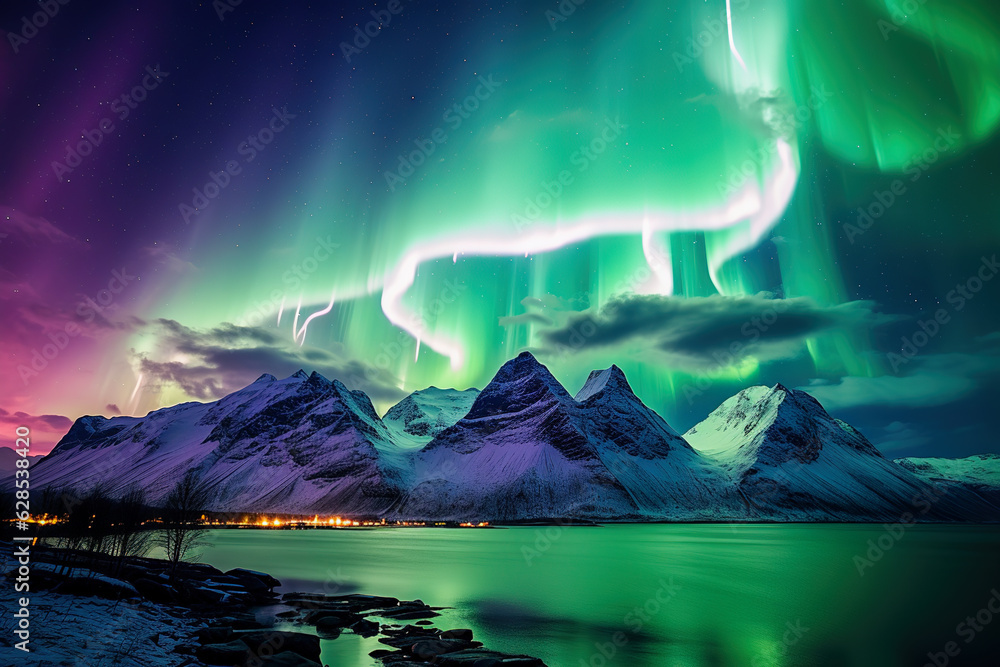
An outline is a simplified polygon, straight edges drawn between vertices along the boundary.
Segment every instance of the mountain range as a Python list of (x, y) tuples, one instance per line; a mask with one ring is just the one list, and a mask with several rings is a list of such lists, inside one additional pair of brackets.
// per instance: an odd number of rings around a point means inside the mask
[(212, 403), (185, 403), (137, 417), (80, 417), (48, 456), (32, 466), (33, 487), (85, 489), (102, 482), (117, 494), (134, 484), (144, 488), (150, 501), (159, 503), (186, 472), (193, 469), (213, 492), (209, 510), (379, 517), (390, 519), (510, 521), (561, 518), (630, 521), (895, 521), (908, 512), (925, 521), (1000, 521), (1000, 457), (989, 455), (967, 459), (887, 459), (858, 430), (832, 417), (810, 394), (781, 386), (745, 388), (682, 436), (637, 397), (618, 366), (593, 372), (574, 397), (528, 352), (506, 363), (482, 391), (429, 388), (409, 395), (380, 418), (367, 395), (313, 373), (298, 372), (283, 380), (265, 374), (248, 386)]

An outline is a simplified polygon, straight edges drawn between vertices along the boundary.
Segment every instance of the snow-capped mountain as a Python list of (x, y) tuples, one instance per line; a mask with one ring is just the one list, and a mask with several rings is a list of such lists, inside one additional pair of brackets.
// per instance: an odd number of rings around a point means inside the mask
[(965, 486), (1000, 506), (1000, 454), (981, 454), (958, 459), (938, 458), (907, 458), (895, 459), (896, 463), (925, 480), (933, 483), (954, 482)]
[(432, 386), (426, 389), (413, 392), (387, 411), (381, 419), (393, 435), (396, 443), (402, 446), (409, 444), (420, 447), (433, 439), (437, 434), (456, 423), (468, 412), (479, 393), (478, 389), (472, 388), (461, 391), (453, 389), (441, 389)]
[(356, 512), (378, 513), (390, 507), (400, 493), (400, 472), (385, 461), (397, 449), (366, 395), (318, 375), (300, 371), (283, 380), (265, 374), (250, 385), (214, 403), (188, 403), (155, 411), (144, 417), (87, 417), (79, 418), (64, 438), (32, 471), (32, 481), (41, 486), (87, 488), (104, 481), (114, 494), (134, 483), (144, 488), (151, 502), (161, 501), (188, 469), (196, 469), (213, 490), (212, 510), (335, 511), (347, 506)]
[(528, 352), (505, 364), (476, 399), (466, 416), (437, 435), (415, 458), (412, 486), (397, 512), (404, 517), (453, 518), (488, 517), (501, 520), (548, 517), (639, 517), (650, 516), (694, 517), (710, 515), (713, 496), (723, 495), (723, 479), (664, 422), (635, 397), (618, 367), (593, 373), (576, 399)]
[[(0, 475), (4, 475), (13, 474), (17, 467), (17, 461), (22, 458), (18, 453), (9, 447), (0, 447)], [(31, 467), (34, 463), (43, 457), (40, 455), (30, 455), (26, 457)]]
[(715, 458), (742, 495), (752, 517), (792, 520), (840, 520), (897, 519), (908, 512), (926, 519), (949, 520), (965, 517), (997, 517), (996, 509), (977, 496), (953, 487), (934, 487), (905, 468), (887, 459), (856, 429), (830, 416), (814, 398), (802, 391), (790, 390), (779, 384), (771, 388), (761, 386), (748, 388), (725, 402), (684, 436), (694, 448)]
[(593, 372), (574, 398), (533, 355), (525, 353), (505, 364), (482, 392), (430, 388), (410, 395), (380, 419), (366, 395), (318, 375), (298, 372), (282, 380), (266, 374), (245, 388), (212, 403), (185, 403), (137, 417), (81, 417), (49, 455), (31, 467), (33, 487), (86, 489), (103, 482), (114, 495), (135, 484), (145, 490), (150, 502), (159, 503), (186, 472), (194, 469), (213, 491), (209, 510), (435, 519), (513, 520), (539, 518), (579, 518), (615, 520), (897, 520), (909, 513), (919, 520), (1000, 520), (999, 456), (989, 455), (956, 461), (925, 459), (887, 460), (854, 428), (830, 416), (811, 395), (782, 387), (751, 387), (730, 398), (683, 438), (636, 396), (618, 367)]

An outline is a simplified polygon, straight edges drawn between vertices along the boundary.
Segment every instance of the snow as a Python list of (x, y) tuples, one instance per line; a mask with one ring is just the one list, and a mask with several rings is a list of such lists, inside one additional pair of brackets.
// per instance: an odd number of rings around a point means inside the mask
[[(32, 591), (30, 595), (30, 654), (22, 654), (11, 647), (5, 648), (12, 661), (40, 665), (121, 665), (125, 667), (144, 667), (148, 665), (177, 666), (189, 661), (189, 657), (172, 652), (175, 646), (186, 642), (198, 627), (192, 621), (173, 616), (163, 607), (142, 602), (123, 601), (117, 602), (100, 598), (58, 594), (51, 591)], [(13, 586), (4, 586), (0, 595), (0, 604), (6, 609), (16, 609), (15, 598), (22, 594), (15, 593)], [(5, 641), (20, 641), (12, 635)], [(38, 568), (40, 563), (33, 563), (32, 568)]]
[(466, 415), (480, 392), (473, 388), (462, 391), (430, 387), (412, 393), (387, 411), (383, 418), (383, 422), (393, 435), (395, 442), (401, 446), (413, 448), (421, 447), (431, 440), (440, 432), (453, 425)]
[(245, 512), (332, 513), (398, 518), (504, 520), (555, 517), (605, 519), (726, 520), (880, 520), (900, 517), (940, 479), (949, 479), (947, 498), (936, 500), (928, 518), (939, 520), (998, 520), (1000, 496), (968, 487), (998, 481), (996, 459), (887, 461), (859, 431), (829, 415), (810, 394), (781, 387), (751, 387), (730, 398), (682, 437), (634, 394), (618, 366), (593, 372), (574, 397), (528, 352), (506, 363), (482, 391), (429, 388), (410, 395), (379, 418), (368, 396), (315, 373), (298, 372), (281, 380), (265, 374), (248, 386), (212, 403), (186, 403), (152, 412), (144, 417), (80, 417), (50, 455), (32, 467), (34, 486), (86, 488), (103, 481), (117, 494), (134, 484), (146, 490), (150, 502), (159, 503), (187, 470), (196, 469), (213, 490), (212, 510)]
[(1000, 490), (1000, 454), (982, 454), (959, 459), (933, 458), (906, 458), (896, 459), (895, 462), (922, 478), (929, 480), (950, 480), (976, 486), (989, 487)]
[[(932, 486), (903, 467), (885, 459), (871, 443), (855, 429), (831, 417), (812, 396), (777, 384), (774, 388), (753, 387), (736, 394), (684, 435), (686, 440), (699, 451), (715, 459), (746, 499), (751, 515), (796, 520), (841, 520), (891, 518), (915, 512), (916, 498), (937, 497)], [(975, 496), (953, 488), (946, 498), (936, 499), (926, 516), (940, 520), (1000, 517), (997, 508)]]

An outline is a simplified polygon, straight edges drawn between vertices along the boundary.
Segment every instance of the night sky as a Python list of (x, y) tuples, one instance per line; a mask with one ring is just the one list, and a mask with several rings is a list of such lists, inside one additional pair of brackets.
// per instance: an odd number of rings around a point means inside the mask
[(959, 456), (1000, 450), (994, 425), (1000, 378), (1000, 140), (1000, 8), (992, 1), (847, 0), (843, 2), (732, 0), (730, 32), (725, 0), (360, 4), (51, 2), (49, 18), (36, 3), (16, 0), (0, 12), (6, 42), (0, 46), (0, 364), (0, 444), (12, 444), (15, 425), (31, 426), (36, 453), (47, 451), (81, 414), (136, 415), (188, 400), (213, 400), (268, 373), (282, 377), (304, 367), (368, 392), (380, 412), (416, 388), (484, 386), (504, 361), (529, 349), (574, 393), (592, 369), (618, 363), (641, 398), (681, 432), (747, 385), (780, 383), (810, 391), (835, 415), (863, 431), (888, 456)]

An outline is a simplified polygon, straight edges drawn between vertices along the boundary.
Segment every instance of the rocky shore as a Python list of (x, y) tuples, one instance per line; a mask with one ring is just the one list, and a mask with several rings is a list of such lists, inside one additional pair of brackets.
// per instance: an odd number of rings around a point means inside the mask
[[(31, 577), (32, 660), (41, 666), (96, 665), (104, 664), (181, 667), (207, 665), (246, 667), (319, 667), (321, 663), (321, 640), (335, 640), (345, 632), (373, 638), (386, 647), (371, 652), (372, 659), (390, 667), (433, 665), (444, 667), (546, 667), (538, 658), (494, 652), (475, 640), (471, 629), (434, 627), (442, 608), (429, 606), (422, 601), (358, 594), (275, 593), (281, 582), (265, 573), (242, 569), (223, 572), (209, 565), (181, 563), (171, 575), (167, 561), (135, 557), (122, 564), (78, 553), (37, 549)], [(16, 595), (8, 581), (0, 597), (6, 607)], [(0, 644), (13, 651), (10, 632), (4, 632)], [(4, 569), (7, 580), (14, 577), (9, 561)]]

